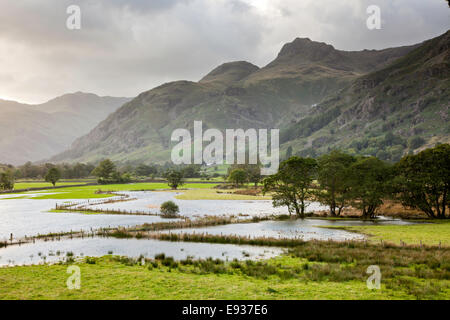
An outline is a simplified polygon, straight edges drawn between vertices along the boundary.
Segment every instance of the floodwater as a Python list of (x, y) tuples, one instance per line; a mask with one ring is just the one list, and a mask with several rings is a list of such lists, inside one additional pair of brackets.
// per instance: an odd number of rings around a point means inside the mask
[(32, 243), (10, 246), (0, 250), (0, 266), (24, 265), (59, 262), (66, 258), (68, 252), (71, 252), (75, 258), (85, 256), (103, 256), (108, 254), (112, 254), (121, 256), (138, 257), (141, 255), (148, 258), (154, 258), (155, 255), (162, 253), (177, 260), (185, 259), (189, 256), (199, 259), (205, 259), (210, 257), (215, 259), (228, 260), (236, 259), (241, 260), (245, 260), (250, 259), (254, 260), (271, 258), (282, 253), (283, 249), (280, 248), (224, 244), (195, 243), (185, 242), (173, 242), (153, 240), (123, 239), (107, 238), (93, 237), (95, 238), (75, 239), (69, 239), (58, 241), (36, 241), (36, 243)]
[[(88, 215), (80, 213), (52, 213), (48, 211), (54, 208), (56, 203), (61, 204), (72, 201), (79, 203), (85, 200), (56, 200), (46, 199), (42, 200), (24, 199), (0, 200), (0, 242), (9, 239), (12, 232), (14, 238), (19, 238), (41, 234), (47, 234), (51, 232), (63, 232), (96, 229), (103, 227), (132, 226), (143, 224), (170, 220), (155, 216), (121, 215)], [(287, 214), (287, 208), (273, 208), (271, 201), (263, 200), (179, 200), (174, 197), (180, 193), (170, 192), (161, 192), (126, 192), (132, 198), (137, 200), (105, 204), (95, 204), (98, 200), (90, 200), (90, 209), (108, 209), (147, 212), (153, 214), (159, 214), (159, 205), (166, 201), (171, 200), (179, 205), (181, 215), (193, 219), (204, 216), (228, 216), (233, 215), (242, 217)], [(309, 210), (320, 210), (324, 208), (317, 203), (313, 203), (309, 206)], [(1, 198), (10, 196), (0, 196)]]
[[(59, 262), (64, 256), (64, 252), (72, 252), (77, 256), (99, 256), (107, 254), (111, 251), (115, 254), (136, 257), (142, 254), (150, 258), (161, 252), (180, 260), (189, 256), (200, 258), (242, 259), (247, 258), (254, 259), (271, 257), (282, 252), (280, 248), (270, 248), (202, 243), (170, 242), (154, 240), (122, 239), (96, 237), (81, 239), (67, 239), (59, 241), (43, 241), (0, 249), (0, 266), (23, 264), (31, 264), (45, 262)], [(142, 224), (178, 219), (164, 219), (158, 216), (93, 214), (89, 215), (80, 213), (48, 213), (57, 203), (61, 204), (71, 200), (50, 200), (12, 199), (12, 194), (0, 197), (9, 199), (0, 201), (0, 241), (7, 241), (13, 233), (14, 239), (41, 234), (97, 229), (104, 227), (133, 226)], [(89, 200), (89, 209), (109, 209), (147, 212), (153, 214), (159, 214), (159, 205), (171, 199), (180, 206), (180, 215), (194, 219), (204, 216), (233, 216), (245, 218), (256, 216), (288, 214), (287, 208), (273, 208), (271, 201), (263, 200), (179, 200), (174, 197), (181, 192), (126, 192), (134, 200), (105, 204), (100, 204), (101, 200)], [(268, 221), (227, 225), (211, 227), (175, 230), (169, 231), (179, 233), (200, 233), (233, 235), (253, 237), (297, 238), (305, 240), (334, 240), (339, 241), (364, 239), (363, 235), (340, 230), (322, 228), (318, 226), (327, 226), (387, 224), (409, 224), (401, 220), (380, 219), (376, 222), (309, 219), (302, 220)], [(327, 209), (318, 203), (311, 203), (307, 210), (322, 210)], [(78, 203), (85, 200), (72, 200)]]
[(294, 238), (305, 240), (333, 240), (337, 241), (354, 240), (364, 240), (364, 235), (341, 230), (322, 228), (328, 226), (348, 226), (363, 225), (386, 224), (409, 224), (401, 220), (387, 220), (383, 219), (379, 221), (343, 220), (302, 219), (304, 220), (264, 221), (256, 223), (246, 223), (225, 225), (210, 227), (170, 230), (171, 233), (191, 233), (217, 235), (232, 235), (249, 237), (253, 238), (260, 237), (285, 238), (293, 239)]
[[(40, 234), (47, 234), (53, 232), (62, 232), (75, 231), (95, 229), (103, 227), (133, 226), (148, 223), (164, 221), (170, 221), (157, 216), (108, 215), (90, 215), (79, 213), (53, 213), (48, 211), (55, 208), (56, 200), (11, 199), (9, 200), (0, 200), (0, 241), (4, 241), (10, 238), (11, 232), (14, 238), (21, 238), (25, 236), (34, 236)], [(78, 202), (81, 200), (72, 200)]]
[[(206, 216), (228, 216), (232, 215), (237, 216), (241, 215), (246, 216), (258, 216), (273, 215), (288, 214), (288, 210), (284, 207), (274, 208), (271, 200), (180, 200), (175, 198), (177, 195), (182, 194), (182, 191), (176, 192), (166, 192), (160, 191), (154, 192), (149, 191), (145, 192), (122, 192), (132, 198), (137, 200), (116, 203), (93, 205), (90, 206), (91, 209), (114, 209), (138, 211), (153, 213), (159, 213), (159, 205), (166, 201), (173, 201), (180, 207), (180, 215), (193, 219)], [(314, 201), (307, 209), (311, 211), (327, 209)]]

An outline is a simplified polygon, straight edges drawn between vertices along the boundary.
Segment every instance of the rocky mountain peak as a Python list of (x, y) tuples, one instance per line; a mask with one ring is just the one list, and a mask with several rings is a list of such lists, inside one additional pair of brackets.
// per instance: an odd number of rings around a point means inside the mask
[(230, 83), (241, 80), (259, 69), (257, 66), (245, 61), (237, 61), (233, 62), (224, 63), (213, 70), (200, 80), (201, 83), (216, 82)]
[(322, 57), (337, 50), (333, 46), (322, 42), (313, 41), (308, 38), (296, 38), (295, 40), (289, 43), (285, 44), (278, 55), (278, 58), (287, 57), (292, 57), (297, 55), (301, 55), (305, 58), (313, 59), (318, 57)]

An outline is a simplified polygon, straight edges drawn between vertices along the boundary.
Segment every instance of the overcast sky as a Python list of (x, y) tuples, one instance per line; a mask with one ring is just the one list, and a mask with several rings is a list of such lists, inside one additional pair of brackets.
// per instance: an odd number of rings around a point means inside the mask
[[(274, 59), (284, 43), (291, 41), (297, 37), (308, 37), (313, 40), (330, 43), (338, 49), (347, 50), (376, 49), (417, 43), (439, 35), (450, 29), (450, 10), (446, 1), (442, 0), (219, 0), (50, 0), (43, 1), (28, 0), (1, 0), (0, 5), (0, 98), (32, 103), (39, 103), (65, 93), (79, 91), (116, 96), (133, 96), (166, 82), (183, 79), (197, 81), (220, 63), (237, 60), (246, 60), (261, 67)], [(372, 4), (381, 7), (382, 30), (370, 30), (366, 27), (367, 7)], [(67, 7), (73, 4), (81, 7), (81, 30), (66, 29)]]

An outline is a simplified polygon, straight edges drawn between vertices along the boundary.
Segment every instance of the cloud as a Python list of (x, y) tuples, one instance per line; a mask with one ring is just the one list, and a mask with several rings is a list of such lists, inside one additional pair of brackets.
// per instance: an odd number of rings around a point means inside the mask
[[(34, 0), (0, 2), (0, 53), (1, 77), (0, 96), (27, 102), (39, 102), (67, 92), (81, 91), (92, 92), (103, 95), (132, 96), (168, 81), (183, 79), (196, 81), (220, 63), (236, 60), (246, 60), (261, 66), (266, 64), (274, 58), (284, 43), (291, 41), (296, 37), (307, 37), (332, 44), (337, 48), (346, 50), (377, 49), (393, 46), (416, 43), (443, 33), (449, 28), (450, 12), (444, 0), (380, 0), (376, 1), (332, 0), (166, 0), (61, 0), (49, 2), (38, 2)], [(365, 11), (369, 4), (379, 5), (382, 11), (382, 30), (369, 31), (365, 26), (367, 15)], [(82, 30), (68, 30), (66, 26), (66, 8), (73, 4), (80, 5), (82, 17)]]

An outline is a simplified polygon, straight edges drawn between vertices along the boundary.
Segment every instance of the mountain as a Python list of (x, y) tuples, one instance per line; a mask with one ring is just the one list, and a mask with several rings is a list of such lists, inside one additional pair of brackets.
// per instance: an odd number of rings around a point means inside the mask
[(76, 138), (87, 133), (109, 114), (131, 99), (127, 98), (101, 97), (94, 94), (78, 92), (64, 95), (39, 105), (31, 105), (10, 101), (0, 100), (0, 163), (22, 164), (28, 161), (35, 161), (50, 157), (68, 148)]
[(425, 42), (420, 46), (388, 66), (379, 70), (360, 77), (349, 86), (337, 93), (330, 96), (311, 110), (308, 116), (292, 125), (281, 133), (285, 149), (290, 146), (301, 155), (314, 155), (323, 153), (334, 148), (343, 149), (356, 154), (376, 155), (382, 159), (396, 161), (406, 153), (415, 152), (438, 143), (450, 143), (449, 109), (450, 105), (450, 30), (443, 35)]
[(348, 86), (356, 79), (372, 71), (380, 70), (417, 47), (413, 46), (386, 49), (378, 51), (374, 50), (355, 51), (351, 52), (337, 50), (331, 45), (298, 38), (284, 46), (274, 61), (262, 68), (243, 61), (226, 63), (216, 68), (198, 82), (184, 81), (171, 82), (142, 93), (112, 114), (85, 136), (76, 140), (70, 149), (52, 158), (52, 161), (96, 161), (107, 157), (120, 162), (163, 162), (170, 161), (171, 144), (170, 139), (172, 131), (177, 128), (192, 128), (194, 120), (202, 120), (205, 128), (285, 128), (308, 116), (313, 106), (328, 96)]

